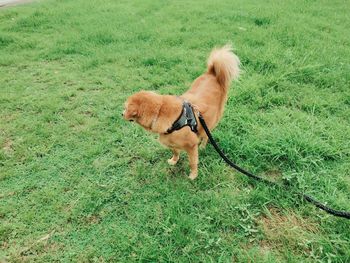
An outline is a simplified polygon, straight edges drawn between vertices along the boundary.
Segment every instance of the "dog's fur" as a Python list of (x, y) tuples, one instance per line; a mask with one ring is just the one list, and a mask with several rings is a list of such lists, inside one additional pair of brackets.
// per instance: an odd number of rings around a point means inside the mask
[[(172, 150), (173, 154), (172, 158), (168, 160), (169, 165), (174, 165), (178, 162), (180, 150), (185, 150), (188, 154), (191, 171), (189, 178), (193, 180), (198, 176), (198, 146), (201, 141), (204, 146), (208, 140), (204, 130), (197, 119), (198, 123), (198, 133), (193, 133), (187, 125), (181, 129), (170, 134), (165, 133), (172, 125), (180, 115), (182, 110), (182, 100), (175, 96), (169, 95), (160, 95), (154, 92), (148, 91), (141, 91), (129, 97), (125, 103), (125, 108), (123, 115), (126, 120), (135, 121), (144, 128), (160, 135), (160, 142), (168, 147)], [(207, 65), (207, 71), (195, 80), (189, 90), (179, 97), (190, 102), (203, 116), (210, 130), (214, 128), (222, 117), (231, 81), (239, 76), (239, 66), (240, 62), (238, 58), (232, 51), (230, 46), (225, 46), (219, 49), (214, 49), (210, 54)]]

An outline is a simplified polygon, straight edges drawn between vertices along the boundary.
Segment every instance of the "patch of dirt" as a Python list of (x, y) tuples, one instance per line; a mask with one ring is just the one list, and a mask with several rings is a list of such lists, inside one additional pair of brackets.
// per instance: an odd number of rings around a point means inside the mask
[(96, 114), (92, 112), (87, 110), (88, 111), (82, 111), (81, 114), (91, 117), (95, 117), (96, 115)]
[[(251, 256), (251, 260), (247, 262), (266, 262), (262, 259), (266, 259), (270, 255), (272, 255), (278, 259), (277, 263), (278, 262), (284, 262), (282, 257), (280, 256), (279, 251), (274, 248), (265, 242), (263, 241), (258, 244), (258, 248), (257, 245), (253, 243), (245, 243), (240, 245), (241, 249), (245, 250), (243, 251), (248, 251), (247, 253)], [(232, 262), (239, 262), (237, 258)]]
[(0, 194), (0, 199), (3, 198), (12, 196), (16, 194), (15, 192), (11, 192), (4, 194)]
[(301, 250), (308, 253), (308, 247), (314, 238), (316, 233), (319, 231), (316, 223), (309, 220), (301, 217), (289, 211), (288, 214), (283, 214), (275, 208), (269, 208), (269, 215), (265, 215), (258, 219), (257, 223), (259, 227), (260, 227), (266, 238), (260, 241), (260, 246), (265, 248), (265, 250), (269, 250), (269, 248), (279, 248), (285, 246), (289, 247), (296, 250)]
[(10, 139), (6, 139), (3, 145), (3, 147), (2, 147), (6, 154), (11, 154), (13, 151), (13, 141)]
[(87, 216), (89, 217), (85, 218), (85, 222), (88, 224), (98, 224), (101, 220), (99, 216), (97, 215), (90, 215), (92, 216)]
[(265, 172), (264, 173), (264, 177), (265, 177), (270, 180), (276, 182), (276, 181), (280, 181), (282, 178), (282, 172), (276, 169), (271, 169), (273, 170), (269, 170)]

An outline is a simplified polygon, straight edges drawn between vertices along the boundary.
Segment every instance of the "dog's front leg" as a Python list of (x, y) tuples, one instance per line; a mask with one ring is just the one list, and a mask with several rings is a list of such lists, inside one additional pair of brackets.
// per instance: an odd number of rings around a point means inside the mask
[(168, 163), (171, 165), (175, 165), (178, 162), (179, 158), (180, 151), (178, 149), (172, 148), (173, 155), (171, 159), (168, 159)]
[(188, 153), (190, 167), (191, 171), (189, 177), (192, 181), (193, 180), (198, 176), (198, 146), (197, 144), (187, 149), (186, 148), (187, 155)]

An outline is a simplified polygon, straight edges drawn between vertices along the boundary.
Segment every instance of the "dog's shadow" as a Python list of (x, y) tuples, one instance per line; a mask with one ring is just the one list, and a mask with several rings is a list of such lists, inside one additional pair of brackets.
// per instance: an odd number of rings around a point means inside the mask
[(170, 165), (167, 163), (166, 162), (167, 167), (166, 170), (167, 172), (171, 178), (178, 178), (179, 176), (183, 177), (188, 176), (189, 172), (189, 167), (186, 167), (186, 163), (183, 157), (182, 160), (180, 156), (180, 159), (176, 165)]
[(172, 178), (177, 178), (180, 176), (186, 176), (190, 173), (188, 157), (186, 153), (182, 152), (181, 152), (179, 161), (174, 165), (169, 165), (167, 161), (172, 157), (172, 153), (171, 150), (163, 149), (158, 149), (156, 150), (155, 150), (152, 156), (154, 156), (148, 161), (152, 164), (161, 163), (161, 166), (164, 167), (165, 172)]
[[(171, 178), (187, 177), (190, 173), (190, 169), (188, 157), (187, 153), (182, 151), (180, 154), (180, 158), (176, 165), (171, 165), (166, 161), (172, 157), (172, 151), (165, 149), (157, 149), (154, 153), (152, 158), (150, 161), (151, 164), (155, 164), (161, 162), (163, 167), (165, 171), (169, 176)], [(218, 157), (209, 150), (205, 148), (201, 148), (199, 151), (199, 162), (198, 166), (199, 170), (201, 166), (208, 168), (208, 164), (212, 161), (213, 158)]]

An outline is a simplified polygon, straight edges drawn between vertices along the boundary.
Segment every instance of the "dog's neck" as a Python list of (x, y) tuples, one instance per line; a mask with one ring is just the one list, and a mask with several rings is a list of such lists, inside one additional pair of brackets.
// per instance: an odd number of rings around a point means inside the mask
[(149, 128), (151, 131), (156, 133), (163, 134), (171, 127), (173, 123), (178, 117), (181, 113), (182, 109), (182, 100), (179, 98), (175, 96), (167, 95), (162, 95), (162, 102), (157, 115), (155, 116), (154, 117)]

